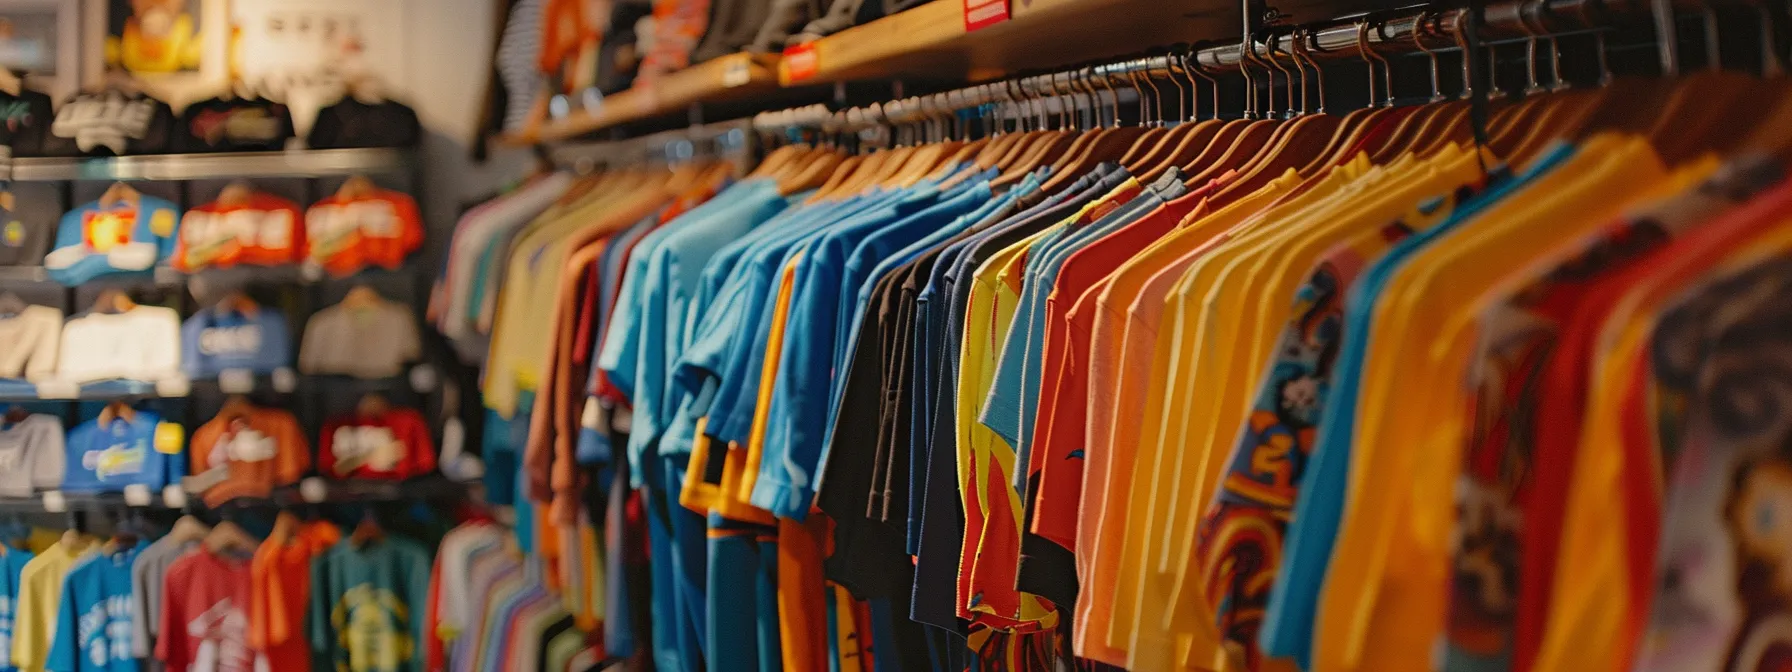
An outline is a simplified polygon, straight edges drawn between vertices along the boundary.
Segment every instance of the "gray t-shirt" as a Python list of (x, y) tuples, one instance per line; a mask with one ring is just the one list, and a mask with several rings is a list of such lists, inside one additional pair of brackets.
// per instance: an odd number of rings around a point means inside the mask
[[(200, 542), (178, 540), (171, 536), (164, 536), (139, 552), (132, 565), (132, 598), (131, 603), (133, 628), (132, 651), (135, 658), (153, 660), (155, 639), (159, 633), (157, 621), (163, 596), (163, 578), (169, 566), (183, 555), (197, 547)], [(159, 669), (159, 661), (154, 661), (151, 669)]]
[(0, 423), (0, 497), (30, 497), (37, 489), (54, 489), (61, 484), (66, 459), (63, 427), (60, 419), (53, 415), (33, 414), (10, 426)]
[(351, 307), (340, 304), (321, 310), (309, 320), (303, 335), (298, 363), (301, 373), (317, 375), (344, 375), (367, 379), (389, 378), (403, 375), (406, 363), (420, 360), (422, 352), (415, 317), (408, 307), (391, 301), (380, 300), (367, 305)]

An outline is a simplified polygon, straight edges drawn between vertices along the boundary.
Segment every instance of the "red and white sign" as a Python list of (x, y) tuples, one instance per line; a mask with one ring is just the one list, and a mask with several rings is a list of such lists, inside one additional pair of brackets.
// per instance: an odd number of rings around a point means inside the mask
[(970, 32), (1007, 21), (1011, 16), (1008, 0), (963, 0), (963, 14), (965, 30)]

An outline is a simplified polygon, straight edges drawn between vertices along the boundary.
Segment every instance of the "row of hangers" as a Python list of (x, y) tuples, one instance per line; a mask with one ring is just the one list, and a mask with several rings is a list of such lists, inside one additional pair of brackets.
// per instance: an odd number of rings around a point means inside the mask
[[(1472, 53), (1468, 11), (1425, 11), (1397, 24), (1365, 18), (1344, 27), (1276, 29), (1257, 44), (1179, 53), (1171, 57), (1086, 68), (832, 113), (819, 126), (834, 136), (814, 145), (787, 145), (771, 152), (752, 175), (777, 178), (785, 194), (815, 190), (814, 200), (843, 197), (873, 187), (908, 187), (927, 177), (943, 178), (962, 163), (1000, 171), (993, 185), (1006, 188), (1041, 167), (1052, 167), (1044, 191), (1057, 191), (1100, 162), (1116, 161), (1147, 183), (1175, 168), (1192, 187), (1232, 171), (1233, 177), (1220, 193), (1247, 193), (1290, 169), (1307, 179), (1344, 160), (1359, 146), (1378, 164), (1407, 153), (1425, 156), (1455, 142), (1471, 142), (1480, 136), (1496, 156), (1521, 165), (1558, 139), (1579, 139), (1607, 129), (1644, 134), (1670, 164), (1710, 150), (1722, 152), (1745, 146), (1782, 153), (1792, 152), (1792, 89), (1781, 78), (1781, 55), (1770, 28), (1761, 32), (1764, 78), (1720, 69), (1715, 11), (1705, 7), (1706, 70), (1683, 74), (1672, 59), (1663, 71), (1672, 78), (1617, 78), (1609, 71), (1604, 29), (1593, 25), (1593, 54), (1601, 73), (1598, 86), (1576, 88), (1561, 76), (1561, 41), (1549, 28), (1572, 23), (1543, 0), (1520, 0), (1507, 14), (1517, 16), (1526, 44), (1527, 86), (1520, 97), (1499, 91), (1484, 65), (1477, 74), (1463, 58), (1465, 89), (1454, 98), (1439, 90), (1440, 52)], [(1319, 48), (1343, 29), (1355, 32), (1354, 55), (1369, 68), (1369, 106), (1338, 115), (1326, 111), (1323, 59), (1345, 55)], [(1432, 88), (1424, 104), (1394, 107), (1391, 70), (1381, 50), (1422, 52), (1430, 61)], [(1184, 107), (1184, 123), (1166, 124), (1157, 79), (1174, 84), (1180, 104), (1185, 86), (1199, 108), (1199, 79), (1211, 87), (1214, 116), (1198, 120)], [(1244, 110), (1230, 119), (1219, 114), (1219, 72), (1229, 59), (1244, 81)], [(846, 133), (894, 122), (893, 146), (863, 155), (844, 151)], [(1011, 118), (997, 118), (993, 134), (975, 139), (950, 117), (960, 110), (1014, 112)], [(1138, 91), (1142, 124), (1120, 125), (1120, 90)], [(1477, 88), (1490, 99), (1487, 123), (1478, 135), (1470, 120)], [(1538, 74), (1539, 44), (1547, 44), (1553, 82), (1543, 83)], [(1766, 4), (1757, 4), (1765, 25), (1772, 25)], [(1664, 53), (1676, 38), (1658, 35)], [(1145, 100), (1156, 97), (1155, 118)], [(1759, 114), (1736, 114), (1742, 110), (1769, 110)], [(1286, 91), (1277, 109), (1278, 87)]]

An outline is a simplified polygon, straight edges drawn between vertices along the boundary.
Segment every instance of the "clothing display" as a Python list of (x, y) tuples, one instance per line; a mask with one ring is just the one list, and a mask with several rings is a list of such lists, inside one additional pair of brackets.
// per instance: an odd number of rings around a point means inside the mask
[(163, 577), (161, 608), (157, 617), (159, 633), (155, 646), (155, 657), (172, 670), (209, 669), (224, 671), (247, 672), (258, 669), (260, 653), (248, 646), (249, 624), (246, 610), (251, 602), (252, 579), (249, 559), (215, 551), (201, 544), (169, 565)]
[(61, 541), (34, 556), (20, 571), (14, 612), (10, 653), (12, 665), (23, 672), (43, 672), (50, 652), (62, 595), (64, 579), (74, 566), (100, 551), (99, 542), (89, 537), (76, 537)]
[(176, 269), (188, 273), (207, 268), (231, 267), (240, 264), (263, 266), (275, 266), (303, 262), (307, 248), (305, 223), (297, 204), (280, 197), (258, 191), (249, 191), (239, 197), (228, 201), (224, 198), (189, 209), (181, 219), (179, 238), (169, 264)]
[(418, 117), (413, 109), (399, 102), (388, 100), (365, 102), (353, 96), (347, 96), (338, 102), (320, 109), (309, 131), (307, 142), (309, 147), (316, 149), (370, 148), (383, 147), (414, 147), (420, 142), (422, 133)]
[(181, 113), (179, 124), (183, 135), (180, 150), (186, 152), (272, 151), (281, 151), (294, 135), (292, 115), (285, 104), (261, 98), (216, 97), (191, 103)]
[(338, 669), (420, 671), (424, 669), (425, 613), (432, 565), (430, 552), (416, 542), (391, 537), (364, 541), (346, 538), (311, 562), (311, 613), (308, 629), (315, 657)]
[(422, 358), (422, 348), (413, 309), (371, 294), (365, 301), (352, 296), (340, 303), (316, 312), (307, 323), (300, 344), (298, 366), (301, 373), (321, 375), (342, 375), (371, 379), (395, 377), (404, 373), (406, 365)]
[(66, 440), (67, 459), (62, 484), (62, 490), (78, 492), (122, 492), (127, 485), (142, 485), (157, 493), (165, 486), (179, 481), (187, 472), (182, 428), (177, 424), (167, 422), (153, 411), (109, 408), (97, 417), (70, 430)]
[(347, 276), (372, 265), (395, 270), (423, 243), (423, 230), (416, 203), (407, 193), (367, 187), (353, 190), (348, 189), (314, 203), (305, 213), (304, 258), (337, 276)]
[(413, 408), (389, 408), (370, 414), (361, 413), (328, 419), (325, 423), (319, 439), (318, 472), (332, 478), (403, 480), (436, 471), (437, 456), (429, 428), (421, 414)]
[(256, 373), (269, 373), (290, 365), (293, 360), (289, 325), (280, 311), (245, 300), (222, 302), (210, 308), (200, 310), (186, 320), (181, 329), (181, 367), (190, 378), (216, 377), (225, 370), (244, 370)]
[(42, 222), (29, 222), (19, 218), (10, 207), (0, 206), (0, 266), (24, 266), (41, 265), (55, 235), (55, 226)]
[(0, 378), (23, 378), (29, 380), (45, 380), (55, 371), (63, 324), (63, 316), (60, 310), (48, 306), (26, 305), (16, 310), (10, 310), (0, 307)]
[(264, 498), (276, 487), (296, 483), (311, 466), (310, 449), (304, 433), (295, 417), (289, 411), (254, 407), (245, 403), (228, 407), (193, 432), (189, 444), (193, 472), (208, 483), (201, 493), (207, 503), (214, 506), (239, 497)]
[(176, 121), (169, 105), (143, 93), (111, 88), (100, 91), (79, 93), (59, 104), (44, 143), (44, 154), (52, 156), (114, 156), (163, 153), (177, 150)]
[(17, 420), (8, 417), (0, 419), (0, 497), (27, 497), (40, 490), (54, 489), (62, 483), (66, 457), (64, 432), (60, 418), (45, 414), (28, 414)]
[(181, 213), (173, 203), (120, 186), (118, 197), (106, 196), (63, 214), (53, 246), (44, 261), (52, 280), (72, 287), (102, 276), (118, 273), (140, 273), (167, 262), (176, 247), (176, 235)]
[(57, 618), (51, 630), (53, 637), (45, 669), (54, 672), (114, 671), (133, 672), (139, 668), (131, 650), (132, 617), (129, 605), (133, 586), (131, 573), (135, 558), (145, 544), (139, 544), (103, 549), (70, 569), (63, 580)]
[(0, 144), (9, 148), (13, 157), (35, 157), (44, 155), (46, 134), (55, 117), (51, 98), (46, 94), (21, 87), (17, 94), (0, 92), (0, 123)]
[(61, 381), (83, 383), (112, 379), (122, 379), (152, 382), (183, 377), (181, 323), (177, 312), (171, 308), (139, 305), (114, 313), (92, 311), (72, 317), (63, 324), (54, 378)]

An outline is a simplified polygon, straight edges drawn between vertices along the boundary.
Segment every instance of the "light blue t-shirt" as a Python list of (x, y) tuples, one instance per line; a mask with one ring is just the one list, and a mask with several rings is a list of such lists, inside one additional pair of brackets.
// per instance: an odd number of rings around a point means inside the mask
[(132, 586), (131, 569), (137, 553), (148, 544), (141, 542), (119, 552), (95, 556), (77, 563), (64, 577), (50, 651), (45, 662), (45, 669), (54, 672), (137, 672), (139, 667), (132, 651), (133, 627), (131, 604)]
[[(991, 199), (988, 181), (978, 180), (954, 188), (934, 206), (895, 221), (838, 228), (813, 243), (799, 270), (803, 276), (793, 291), (777, 376), (770, 399), (769, 422), (758, 474), (750, 499), (752, 504), (779, 516), (800, 520), (806, 517), (814, 495), (816, 467), (826, 443), (828, 405), (832, 385), (836, 332), (847, 265), (861, 242), (876, 239), (883, 243), (866, 254), (887, 253), (913, 242)], [(871, 264), (862, 262), (867, 272)]]
[(1342, 342), (1331, 389), (1324, 400), (1313, 448), (1289, 526), (1281, 568), (1276, 577), (1258, 640), (1268, 655), (1294, 658), (1304, 669), (1310, 666), (1311, 646), (1317, 603), (1345, 504), (1351, 447), (1360, 383), (1375, 303), (1394, 275), (1414, 254), (1456, 229), (1482, 211), (1537, 179), (1572, 155), (1573, 147), (1560, 143), (1538, 159), (1528, 171), (1461, 204), (1445, 222), (1403, 240), (1363, 271), (1346, 295)]

